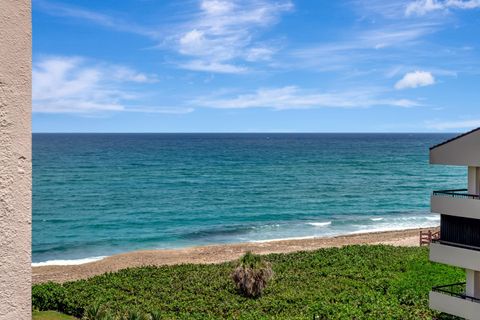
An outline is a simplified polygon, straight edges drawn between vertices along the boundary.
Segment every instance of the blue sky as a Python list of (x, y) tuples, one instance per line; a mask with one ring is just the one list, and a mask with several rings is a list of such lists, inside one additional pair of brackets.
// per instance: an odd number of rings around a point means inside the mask
[(147, 0), (99, 1), (33, 0), (33, 132), (421, 132), (464, 131), (480, 125), (480, 0), (348, 0), (344, 1), (246, 0), (203, 0), (163, 1)]

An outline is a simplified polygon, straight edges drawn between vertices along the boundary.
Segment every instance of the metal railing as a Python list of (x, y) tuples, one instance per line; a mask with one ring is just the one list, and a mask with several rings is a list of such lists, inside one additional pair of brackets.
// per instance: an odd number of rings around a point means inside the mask
[(480, 195), (476, 194), (470, 194), (468, 193), (468, 189), (454, 189), (452, 190), (445, 190), (433, 191), (433, 195), (436, 196), (448, 196), (453, 197), (464, 198), (475, 199), (480, 200)]
[(474, 302), (480, 303), (480, 298), (469, 296), (465, 294), (466, 283), (465, 282), (461, 282), (459, 283), (450, 284), (448, 285), (436, 286), (432, 288), (432, 291), (447, 294), (451, 296)]

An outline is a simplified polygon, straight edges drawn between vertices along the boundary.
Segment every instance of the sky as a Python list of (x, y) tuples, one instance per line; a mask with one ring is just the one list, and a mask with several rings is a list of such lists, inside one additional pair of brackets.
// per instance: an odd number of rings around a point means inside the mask
[(63, 0), (33, 0), (33, 132), (461, 132), (480, 126), (480, 0), (371, 0), (319, 1), (303, 0), (184, 0), (180, 1), (134, 0), (71, 1)]

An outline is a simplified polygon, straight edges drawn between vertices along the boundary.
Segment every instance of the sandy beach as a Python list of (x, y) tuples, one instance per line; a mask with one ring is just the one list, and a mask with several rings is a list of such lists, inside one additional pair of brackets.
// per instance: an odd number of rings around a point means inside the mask
[(284, 240), (264, 242), (255, 242), (219, 245), (203, 246), (171, 250), (147, 250), (131, 252), (110, 256), (98, 261), (83, 264), (62, 266), (56, 265), (32, 267), (32, 280), (33, 284), (50, 281), (61, 282), (83, 279), (108, 272), (112, 272), (126, 268), (150, 265), (170, 265), (186, 263), (198, 263), (202, 264), (217, 263), (234, 260), (248, 250), (258, 254), (281, 253), (286, 253), (298, 251), (306, 251), (329, 247), (337, 247), (356, 244), (384, 244), (398, 246), (419, 246), (419, 232), (426, 229), (403, 230), (356, 234), (326, 238), (319, 238)]

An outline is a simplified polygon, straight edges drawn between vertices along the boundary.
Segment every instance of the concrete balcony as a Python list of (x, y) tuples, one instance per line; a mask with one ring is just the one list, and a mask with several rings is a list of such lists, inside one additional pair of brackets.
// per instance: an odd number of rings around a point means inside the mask
[(435, 310), (453, 315), (467, 319), (479, 319), (480, 313), (480, 299), (464, 295), (465, 283), (457, 283), (457, 284), (435, 287), (432, 290), (429, 295), (429, 304), (430, 308)]
[(480, 195), (467, 194), (467, 190), (462, 189), (460, 190), (454, 190), (434, 191), (431, 197), (431, 210), (433, 213), (477, 219), (480, 219)]
[(430, 251), (429, 255), (430, 261), (436, 262), (459, 267), (467, 269), (478, 270), (480, 269), (480, 248), (476, 247), (472, 247), (460, 246), (454, 243), (449, 243), (441, 240), (437, 240), (430, 244)]

